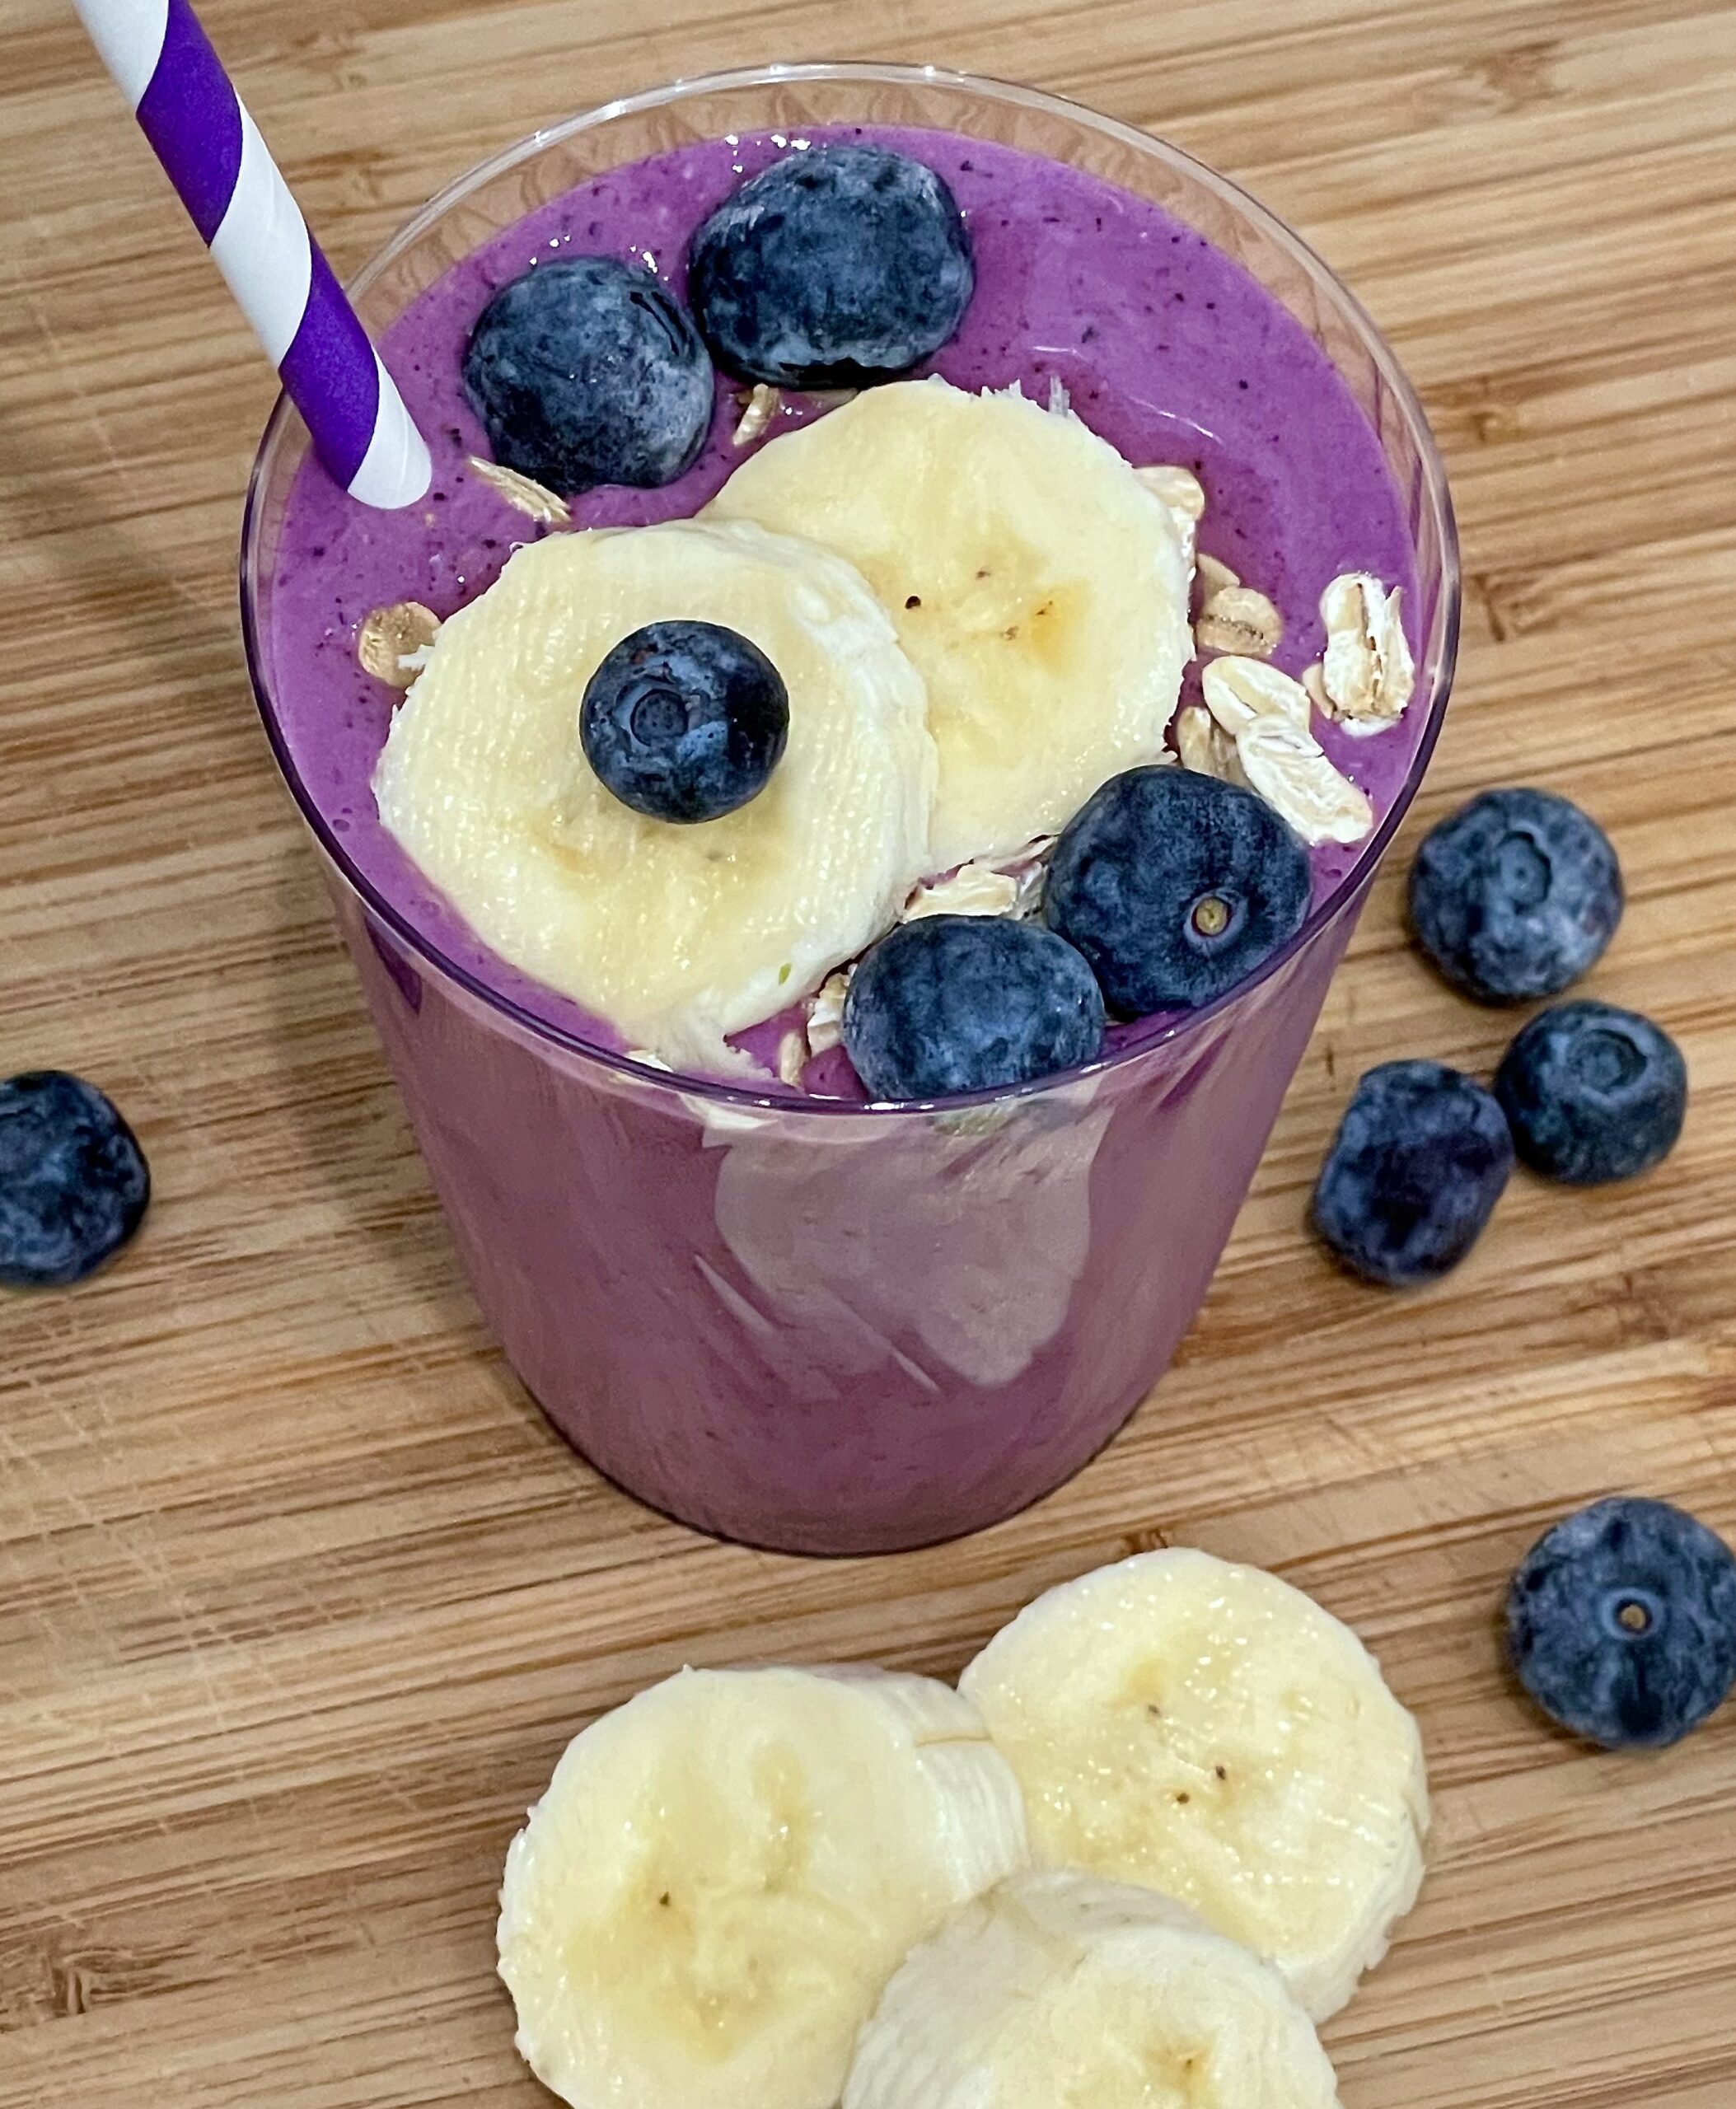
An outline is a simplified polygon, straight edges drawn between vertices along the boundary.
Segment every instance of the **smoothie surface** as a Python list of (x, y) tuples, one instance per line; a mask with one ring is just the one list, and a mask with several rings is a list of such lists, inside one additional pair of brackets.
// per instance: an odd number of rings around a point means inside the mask
[[(432, 447), (435, 478), (426, 501), (392, 514), (353, 503), (310, 456), (289, 497), (267, 618), (275, 716), (293, 771), (360, 872), (452, 963), (543, 1023), (617, 1050), (621, 1036), (569, 999), (514, 969), (484, 944), (387, 834), (377, 815), (370, 781), (397, 696), (356, 664), (356, 629), (374, 606), (414, 599), (443, 618), (489, 587), (515, 547), (551, 531), (512, 507), (468, 464), (489, 447), (460, 382), (460, 363), (470, 328), (494, 291), (544, 259), (592, 253), (638, 261), (681, 298), (687, 241), (697, 225), (738, 183), (796, 145), (866, 138), (924, 161), (947, 180), (966, 217), (975, 248), (977, 289), (958, 333), (925, 367), (963, 388), (1019, 386), (1041, 402), (1059, 381), (1077, 414), (1136, 465), (1174, 463), (1198, 475), (1208, 496), (1198, 543), (1276, 603), (1286, 626), (1273, 663), (1294, 676), (1321, 653), (1320, 592), (1338, 573), (1364, 570), (1406, 591), (1407, 626), (1416, 640), (1414, 553), (1401, 498), (1369, 423), (1327, 357), (1284, 308), (1234, 260), (1156, 206), (1079, 170), (943, 132), (835, 128), (703, 143), (613, 171), (539, 208), (453, 268), (384, 333), (381, 350)], [(693, 514), (744, 458), (732, 445), (742, 392), (722, 376), (706, 450), (681, 480), (657, 490), (601, 488), (572, 501), (575, 527), (635, 525)], [(1376, 737), (1354, 738), (1317, 717), (1315, 737), (1384, 816), (1407, 774), (1427, 713), (1420, 693), (1401, 722)], [(1327, 898), (1361, 856), (1361, 845), (1313, 850), (1316, 901)], [(810, 1065), (807, 1084), (829, 1095), (861, 1096), (846, 1059), (837, 1051)], [(824, 404), (789, 395), (771, 433), (826, 413)], [(783, 1019), (738, 1037), (771, 1067)], [(1106, 1052), (1158, 1029), (1150, 1019), (1112, 1028)]]

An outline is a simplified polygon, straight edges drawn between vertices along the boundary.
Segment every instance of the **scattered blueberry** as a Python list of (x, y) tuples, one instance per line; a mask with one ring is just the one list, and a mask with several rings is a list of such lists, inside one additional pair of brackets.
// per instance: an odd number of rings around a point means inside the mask
[(798, 388), (863, 386), (899, 376), (939, 348), (955, 332), (975, 288), (971, 246), (959, 208), (944, 180), (922, 162), (873, 146), (844, 143), (790, 154), (748, 180), (704, 222), (691, 241), (688, 296), (717, 362), (736, 377)]
[(1134, 768), (1103, 784), (1063, 831), (1051, 859), (1044, 900), (1044, 919), (1085, 956), (1113, 1010), (1128, 1017), (1207, 1003), (1241, 982), (1300, 927), (1309, 904), (1312, 874), (1306, 847), (1266, 802), (1244, 788), (1172, 765)]
[(842, 1021), (843, 1045), (871, 1096), (878, 1100), (924, 1100), (1024, 1083), (1090, 1061), (1100, 1050), (1105, 1023), (1102, 995), (1086, 962), (1063, 940), (1040, 927), (998, 918), (937, 914), (901, 925), (866, 955), (851, 978)]
[(137, 1140), (113, 1103), (94, 1087), (65, 1072), (25, 1073), (0, 1083), (0, 1284), (15, 1288), (69, 1284), (95, 1270), (133, 1235), (144, 1213), (149, 1195), (149, 1172)]
[(1605, 950), (1624, 906), (1621, 877), (1614, 850), (1598, 824), (1566, 799), (1530, 788), (1502, 788), (1483, 793), (1430, 830), (1416, 853), (1410, 877), (1409, 908), (1412, 929), (1424, 952), (1449, 981), (1481, 1001), (1499, 1003), (1556, 994), (1587, 970)]
[(1505, 1116), (1490, 1093), (1471, 1078), (1434, 1061), (1409, 1060), (1377, 1065), (1360, 1078), (1318, 1176), (1312, 1206), (1313, 1227), (1335, 1256), (1352, 1272), (1383, 1286), (1407, 1286), (1437, 1279), (1462, 1260), (1483, 1230), (1507, 1182), (1514, 1157)]
[(1675, 1042), (1649, 1018), (1598, 1002), (1582, 999), (1552, 1007), (1532, 1019), (1514, 1040), (1496, 1074), (1495, 1087), (1522, 1159), (1546, 1176), (1584, 1186), (1633, 1177), (1661, 1162), (1678, 1140), (1685, 1115), (1687, 1086), (1686, 1064)]
[(776, 667), (751, 640), (723, 626), (696, 620), (668, 620), (646, 625), (614, 646), (587, 684), (580, 713), (580, 737), (586, 756), (604, 786), (630, 808), (655, 819), (686, 823), (712, 821), (746, 804), (764, 788), (785, 748), (789, 717), (788, 692)]
[(1561, 1726), (1606, 1748), (1673, 1744), (1706, 1719), (1736, 1686), (1736, 1556), (1721, 1539), (1690, 1515), (1665, 1502), (1618, 1496), (1600, 1501), (1557, 1523), (1532, 1547), (1513, 1578), (1506, 1605), (1509, 1657), (1521, 1683), (1543, 1711)]
[(669, 484), (690, 468), (704, 446), (714, 408), (714, 378), (710, 360), (693, 322), (647, 271), (608, 257), (579, 257), (541, 264), (495, 292), (472, 330), (463, 362), (464, 385), (489, 435), (496, 460), (559, 493), (573, 495), (606, 483), (653, 488)]

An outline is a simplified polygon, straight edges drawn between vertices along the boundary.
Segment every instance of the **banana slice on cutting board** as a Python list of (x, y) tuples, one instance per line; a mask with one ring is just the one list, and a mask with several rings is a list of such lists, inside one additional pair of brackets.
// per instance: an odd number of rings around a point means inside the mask
[[(802, 995), (890, 927), (911, 883), (924, 872), (936, 763), (922, 685), (863, 579), (835, 554), (742, 523), (676, 521), (648, 527), (559, 535), (517, 552), (492, 587), (442, 624), (427, 665), (393, 722), (373, 784), (381, 821), (418, 866), (503, 957), (576, 1000), (667, 1064), (705, 1071), (743, 1066), (723, 1040)], [(773, 660), (790, 695), (788, 746), (764, 791), (734, 813), (686, 826), (639, 816), (602, 788), (579, 746), (579, 709), (587, 680), (615, 644), (647, 623), (678, 617), (719, 622), (746, 636)]]
[(962, 1910), (896, 1974), (862, 2035), (844, 2094), (844, 2109), (1340, 2109), (1335, 2074), (1308, 2020), (1273, 1970), (1235, 1943), (1209, 1931), (1185, 1908), (1153, 1892), (1069, 1872), (1018, 1876)]
[(933, 1680), (868, 1670), (774, 1669), (681, 1672), (595, 1723), (573, 1742), (508, 1854), (498, 1934), (500, 1971), (517, 2008), (519, 2051), (557, 2096), (589, 2109), (832, 2109), (855, 2037), (896, 1966), (957, 1906), (1025, 1863), (1024, 1820), (1017, 1784), (967, 1701)]
[(1303, 1594), (1270, 1574), (1193, 1550), (1144, 1554), (1049, 1591), (994, 1639), (960, 1680), (1024, 1788), (1035, 1859), (1149, 1887), (1186, 1902), (1212, 1928), (1271, 1961), (1308, 2014), (1322, 2020), (1345, 2003), (1362, 1972), (1378, 1962), (1420, 1885), (1429, 1811), (1423, 1747), (1414, 1719), (1388, 1691), (1375, 1661), (1353, 1633)]
[(1171, 513), (1116, 451), (1071, 414), (1050, 413), (1015, 390), (973, 395), (934, 378), (875, 387), (813, 423), (773, 440), (737, 470), (706, 515), (747, 520), (835, 549), (868, 578), (927, 685), (941, 768), (929, 865), (941, 872), (976, 856), (1009, 855), (1037, 835), (1058, 831), (1111, 774), (1159, 758), (1191, 648), (1188, 563)]

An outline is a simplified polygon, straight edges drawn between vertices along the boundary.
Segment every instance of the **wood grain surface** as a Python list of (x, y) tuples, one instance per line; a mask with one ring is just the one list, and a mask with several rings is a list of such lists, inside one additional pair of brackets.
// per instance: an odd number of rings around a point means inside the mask
[(1304, 1239), (1302, 1205), (1322, 1146), (1359, 1069), (1401, 1051), (1489, 1069), (1513, 1023), (1448, 995), (1401, 941), (1397, 858), (1373, 900), (1182, 1361), (1123, 1438), (1064, 1493), (968, 1543), (904, 1558), (817, 1565), (715, 1546), (634, 1507), (564, 1449), (501, 1363), (465, 1288), (248, 699), (234, 616), (233, 554), (245, 472), (273, 387), (210, 265), (61, 0), (6, 0), (0, 77), (0, 1072), (50, 1063), (89, 1073), (129, 1110), (154, 1161), (157, 1198), (143, 1237), (112, 1271), (73, 1293), (0, 1301), (0, 2109), (535, 2109), (492, 1968), (492, 1905), (504, 1844), (567, 1737), (593, 1713), (678, 1664), (869, 1655), (949, 1674), (1034, 1591), (1130, 1548), (1173, 1538), (1272, 1565), (1359, 1626), (1424, 1723), (1439, 1798), (1430, 1882), (1391, 1960), (1328, 2032), (1348, 2109), (1729, 2109), (1736, 2097), (1736, 1709), (1663, 1756), (1596, 1756), (1546, 1732), (1503, 1680), (1494, 1621), (1508, 1571), (1547, 1519), (1612, 1488), (1668, 1494), (1736, 1531), (1736, 7), (1706, 0), (211, 0), (207, 22), (341, 270), (353, 267), (433, 189), (496, 146), (572, 109), (682, 72), (780, 57), (916, 58), (1030, 79), (1163, 133), (1238, 176), (1318, 244), (1392, 334), (1448, 456), (1470, 574), (1462, 680), (1416, 830), (1480, 785), (1540, 780), (1582, 800), (1612, 831), (1630, 880), (1627, 918), (1590, 989), (1656, 1014), (1686, 1046), (1695, 1099), (1678, 1154), (1635, 1188), (1575, 1197), (1520, 1176), (1473, 1259), (1444, 1287), (1397, 1300), (1338, 1279)]

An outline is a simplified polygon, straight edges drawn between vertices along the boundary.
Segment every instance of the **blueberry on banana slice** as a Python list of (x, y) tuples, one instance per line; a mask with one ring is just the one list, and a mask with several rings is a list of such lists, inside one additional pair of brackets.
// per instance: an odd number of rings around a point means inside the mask
[(788, 694), (777, 669), (752, 641), (720, 624), (696, 620), (671, 620), (645, 624), (611, 648), (587, 685), (581, 708), (580, 737), (587, 759), (606, 788), (628, 806), (650, 817), (682, 824), (713, 821), (747, 803), (764, 788), (785, 748), (789, 718)]

